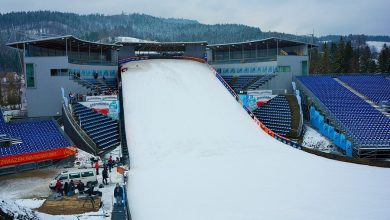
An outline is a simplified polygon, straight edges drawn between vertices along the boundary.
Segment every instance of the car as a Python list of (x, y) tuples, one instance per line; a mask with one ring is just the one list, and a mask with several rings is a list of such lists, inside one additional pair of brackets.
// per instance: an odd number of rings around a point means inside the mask
[(61, 180), (60, 181), (63, 186), (66, 182), (70, 182), (70, 180), (73, 180), (74, 184), (77, 185), (81, 182), (83, 182), (86, 187), (89, 188), (98, 184), (96, 172), (94, 169), (80, 169), (78, 170), (66, 171), (62, 172), (50, 181), (49, 186), (49, 188), (54, 189), (56, 184), (57, 180)]

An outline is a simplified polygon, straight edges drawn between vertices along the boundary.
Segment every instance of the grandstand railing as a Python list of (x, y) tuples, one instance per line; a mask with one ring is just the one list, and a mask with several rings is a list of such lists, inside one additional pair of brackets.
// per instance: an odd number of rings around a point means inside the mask
[[(90, 153), (97, 155), (101, 153), (98, 148), (94, 141), (90, 138), (88, 134), (86, 134), (84, 130), (83, 131), (77, 122), (74, 118), (71, 112), (65, 104), (63, 104), (63, 115), (65, 116), (64, 125), (67, 121), (71, 126), (72, 130), (68, 130), (71, 129), (67, 126), (64, 126), (66, 133), (70, 136), (72, 136), (72, 140), (76, 141), (78, 147)], [(71, 105), (69, 105), (69, 108), (71, 108)], [(72, 132), (73, 129), (74, 132)]]
[(221, 64), (233, 64), (248, 63), (265, 62), (269, 62), (278, 60), (276, 55), (274, 56), (270, 56), (253, 58), (237, 59), (219, 60), (217, 60), (209, 61), (209, 64), (216, 64), (214, 65)]
[(116, 66), (118, 62), (114, 61), (96, 60), (86, 60), (74, 58), (69, 57), (68, 60), (68, 62), (73, 64), (88, 65), (97, 65), (112, 66)]

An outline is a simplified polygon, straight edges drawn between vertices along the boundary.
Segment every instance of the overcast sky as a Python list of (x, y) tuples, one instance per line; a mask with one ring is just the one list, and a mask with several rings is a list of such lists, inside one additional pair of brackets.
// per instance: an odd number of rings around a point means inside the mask
[(51, 10), (87, 14), (91, 13), (118, 14), (122, 12), (129, 13), (143, 13), (161, 17), (187, 18), (197, 20), (202, 23), (210, 24), (223, 23), (238, 23), (258, 27), (265, 31), (275, 31), (302, 35), (314, 32), (316, 36), (331, 34), (359, 34), (382, 35), (390, 35), (390, 0), (201, 0), (121, 0), (64, 0), (60, 1), (54, 0), (0, 0), (0, 13), (15, 11), (42, 10)]

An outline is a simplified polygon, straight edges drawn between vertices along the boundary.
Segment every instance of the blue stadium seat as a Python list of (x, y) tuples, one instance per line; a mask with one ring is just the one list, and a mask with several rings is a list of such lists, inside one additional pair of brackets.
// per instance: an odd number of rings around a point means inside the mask
[(0, 133), (5, 133), (12, 137), (19, 138), (22, 140), (22, 143), (13, 145), (7, 148), (0, 148), (0, 158), (6, 156), (17, 155), (61, 148), (68, 147), (72, 145), (65, 137), (54, 120), (37, 120), (27, 121), (13, 122), (5, 123), (3, 119), (0, 119)]
[(254, 112), (255, 115), (263, 124), (276, 133), (280, 135), (285, 136), (291, 131), (291, 112), (288, 101), (285, 96), (276, 96), (265, 104), (259, 108), (257, 108)]
[(119, 129), (118, 122), (104, 115), (82, 105), (78, 103), (73, 106), (74, 112), (80, 123), (82, 127), (95, 143), (99, 148), (104, 150), (112, 148), (117, 146), (120, 144), (119, 137)]
[[(381, 147), (390, 148), (390, 119), (356, 95), (337, 82), (333, 78), (326, 76), (320, 76), (310, 77), (307, 76), (298, 78), (318, 99), (327, 110), (329, 113), (328, 117), (335, 119), (334, 123), (349, 136), (356, 145), (360, 147)], [(360, 82), (361, 78), (352, 79), (349, 77), (339, 77), (344, 81), (351, 83), (351, 85), (356, 86), (357, 90), (364, 87)], [(377, 97), (376, 89), (373, 89), (374, 92), (367, 92), (367, 94), (376, 94), (372, 98)], [(354, 84), (357, 80), (360, 83)]]
[(374, 76), (366, 75), (364, 76), (343, 76), (337, 77), (341, 80), (346, 83), (354, 89), (368, 98), (374, 102), (379, 105), (382, 101), (390, 101), (390, 80), (389, 80), (382, 76)]

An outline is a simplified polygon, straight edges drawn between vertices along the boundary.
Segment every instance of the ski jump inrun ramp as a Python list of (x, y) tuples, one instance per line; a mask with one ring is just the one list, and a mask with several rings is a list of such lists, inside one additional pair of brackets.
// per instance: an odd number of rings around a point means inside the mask
[(314, 156), (287, 146), (264, 133), (229, 93), (206, 64), (188, 60), (156, 60), (131, 61), (123, 66), (128, 70), (122, 73), (123, 99), (126, 132), (131, 161), (131, 168), (129, 176), (128, 194), (131, 214), (133, 220), (154, 219), (180, 220), (199, 219), (221, 220), (256, 219), (390, 219), (390, 170), (386, 169), (345, 163)]

